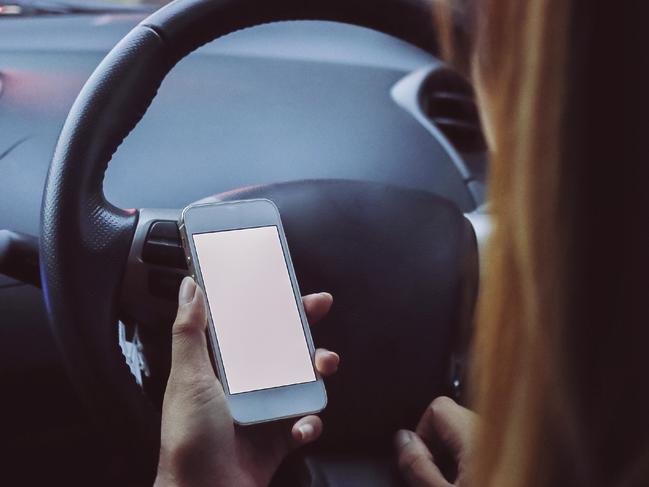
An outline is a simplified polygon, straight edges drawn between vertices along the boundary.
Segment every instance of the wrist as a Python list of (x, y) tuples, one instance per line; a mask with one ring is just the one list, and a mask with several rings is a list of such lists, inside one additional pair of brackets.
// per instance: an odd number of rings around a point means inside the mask
[(232, 471), (230, 462), (224, 464), (217, 459), (209, 461), (199, 461), (193, 458), (167, 452), (161, 449), (160, 457), (154, 487), (230, 487), (234, 486), (241, 487), (260, 487), (252, 486), (248, 479), (244, 478)]
[(178, 487), (182, 484), (178, 480), (175, 475), (172, 474), (172, 470), (170, 468), (170, 463), (167, 455), (166, 455), (161, 451), (155, 480), (153, 486), (156, 487)]

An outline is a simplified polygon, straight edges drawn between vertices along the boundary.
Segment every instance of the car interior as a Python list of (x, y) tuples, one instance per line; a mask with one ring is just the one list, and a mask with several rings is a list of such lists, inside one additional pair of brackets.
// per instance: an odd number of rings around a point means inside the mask
[(160, 410), (170, 365), (170, 341), (179, 285), (187, 270), (177, 224), (182, 208), (192, 203), (268, 198), (279, 208), (302, 293), (328, 291), (335, 297), (331, 313), (313, 331), (315, 344), (340, 353), (340, 372), (325, 380), (329, 401), (322, 415), (325, 431), (318, 442), (291, 455), (278, 471), (272, 484), (320, 487), (403, 485), (393, 461), (392, 437), (398, 428), (413, 427), (431, 399), (442, 394), (465, 400), (467, 356), (481, 265), (480, 249), (490, 228), (485, 203), (486, 147), (471, 82), (441, 60), (429, 0), (177, 0), (170, 4), (0, 0), (0, 357), (3, 478), (11, 485), (151, 485), (155, 475), (160, 439)]

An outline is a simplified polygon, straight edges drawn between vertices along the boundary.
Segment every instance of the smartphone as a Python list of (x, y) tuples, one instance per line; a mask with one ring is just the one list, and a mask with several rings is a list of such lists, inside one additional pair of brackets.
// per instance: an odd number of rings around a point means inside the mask
[(226, 393), (232, 417), (237, 424), (248, 425), (318, 412), (326, 406), (327, 398), (324, 384), (314, 365), (315, 351), (277, 206), (267, 199), (255, 199), (242, 201), (191, 205), (183, 210), (179, 226), (190, 273), (205, 292), (208, 304), (208, 343), (215, 368)]

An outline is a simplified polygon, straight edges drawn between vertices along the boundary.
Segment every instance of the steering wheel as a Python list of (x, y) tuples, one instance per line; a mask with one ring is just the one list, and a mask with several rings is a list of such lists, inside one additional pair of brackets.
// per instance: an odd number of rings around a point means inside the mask
[[(144, 271), (140, 261), (134, 264), (132, 256), (139, 253), (156, 220), (174, 221), (178, 214), (118, 208), (105, 199), (103, 188), (104, 173), (114, 152), (143, 116), (166, 75), (177, 62), (203, 44), (234, 31), (265, 23), (288, 20), (329, 20), (365, 26), (390, 34), (431, 52), (436, 51), (428, 2), (416, 0), (293, 0), (176, 0), (145, 19), (118, 43), (96, 69), (79, 94), (62, 129), (49, 170), (43, 196), (40, 241), (40, 261), (44, 295), (52, 326), (68, 367), (69, 374), (98, 428), (114, 440), (142, 478), (150, 480), (155, 470), (159, 445), (160, 411), (136, 383), (119, 347), (117, 323), (126, 305), (146, 307), (148, 296), (144, 290), (125, 305), (123, 288), (145, 278), (132, 276)], [(368, 221), (391, 205), (399, 211), (413, 211), (422, 217), (412, 224), (428, 229), (442, 228), (451, 246), (466, 239), (466, 223), (457, 209), (438, 198), (422, 194), (411, 195), (376, 185), (361, 186), (348, 183), (330, 183), (323, 191), (335, 192), (340, 204), (357, 205), (360, 191), (369, 203), (359, 205), (366, 214), (357, 217)], [(274, 192), (286, 222), (290, 242), (298, 242), (297, 222), (287, 205), (311, 203), (326, 206), (332, 199), (305, 196), (305, 188), (317, 185), (317, 181), (281, 192), (277, 186), (268, 190)], [(460, 278), (449, 273), (440, 275), (449, 283), (450, 292), (438, 294), (439, 301), (455, 301)], [(431, 392), (412, 400), (406, 418), (417, 417)], [(453, 249), (442, 252), (430, 266), (438, 272), (441, 261), (459, 260)], [(422, 318), (456, 320), (431, 306)], [(440, 332), (428, 346), (450, 343), (450, 331)], [(421, 238), (432, 239), (434, 234), (429, 232)], [(415, 280), (413, 285), (421, 288), (424, 284)], [(256, 196), (253, 191), (238, 197)], [(374, 219), (377, 228), (385, 222)], [(449, 357), (446, 352), (437, 366)], [(413, 298), (421, 298), (413, 288)], [(332, 219), (331, 226), (342, 227)], [(414, 330), (410, 339), (418, 340)], [(434, 386), (424, 383), (421, 389)]]

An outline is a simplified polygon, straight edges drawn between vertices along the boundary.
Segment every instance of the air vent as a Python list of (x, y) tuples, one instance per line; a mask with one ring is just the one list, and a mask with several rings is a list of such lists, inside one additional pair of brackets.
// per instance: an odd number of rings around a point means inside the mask
[(473, 89), (465, 79), (455, 72), (445, 69), (433, 71), (424, 82), (419, 93), (419, 101), (423, 112), (439, 129), (460, 152), (468, 153), (486, 151), (486, 146), (474, 97)]

